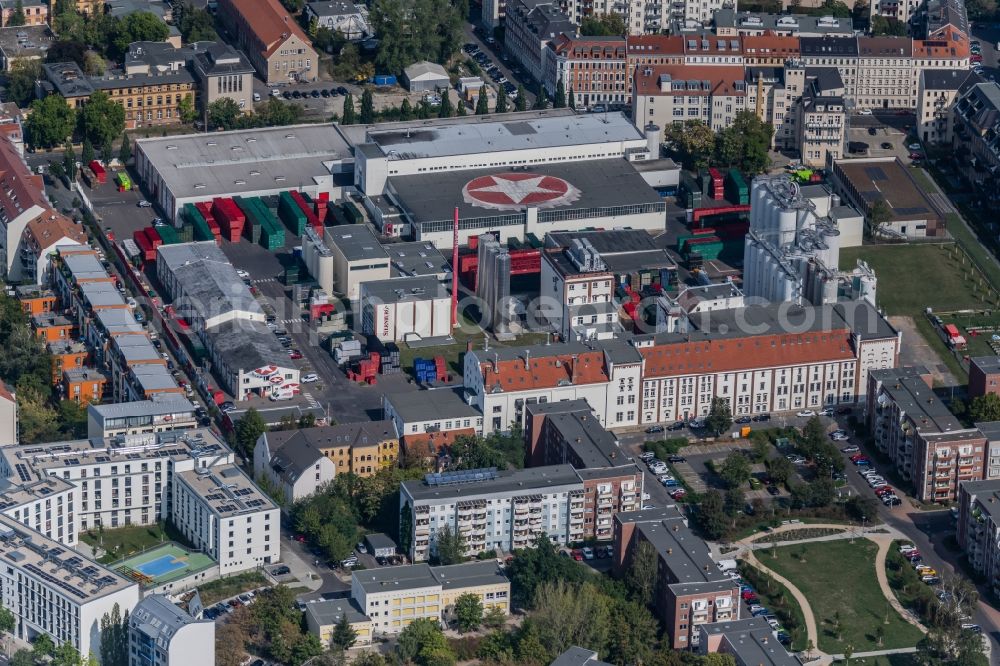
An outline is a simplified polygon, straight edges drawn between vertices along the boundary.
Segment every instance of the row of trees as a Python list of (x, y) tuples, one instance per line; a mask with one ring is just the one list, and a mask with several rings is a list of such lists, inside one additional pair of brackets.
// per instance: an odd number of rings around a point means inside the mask
[(404, 68), (415, 62), (426, 60), (442, 64), (448, 61), (462, 44), (464, 22), (468, 14), (468, 0), (374, 0), (369, 13), (372, 29), (379, 37), (379, 47), (375, 60), (376, 67), (382, 72), (401, 73)]
[(70, 107), (61, 95), (50, 95), (31, 103), (31, 113), (26, 122), (29, 143), (36, 148), (50, 148), (61, 145), (76, 133), (83, 141), (89, 142), (93, 146), (106, 147), (111, 146), (113, 141), (123, 133), (125, 121), (125, 110), (121, 105), (113, 101), (108, 94), (102, 91), (96, 91), (90, 97), (87, 103), (78, 111)]
[[(284, 102), (276, 97), (269, 97), (266, 101), (256, 106), (252, 114), (245, 113), (232, 98), (222, 98), (211, 103), (208, 108), (208, 123), (211, 128), (220, 128), (225, 130), (244, 129), (259, 127), (275, 127), (298, 123), (301, 119), (303, 110), (300, 106)], [(193, 122), (197, 115), (191, 102), (188, 118), (182, 111), (182, 122)]]
[(751, 111), (744, 110), (737, 113), (731, 126), (716, 132), (701, 120), (687, 120), (681, 125), (672, 125), (665, 130), (665, 140), (686, 169), (696, 170), (712, 165), (737, 168), (748, 174), (764, 173), (770, 166), (769, 151), (775, 127), (762, 121)]
[[(77, 13), (74, 7), (59, 8), (70, 3), (57, 3), (53, 26), (58, 38), (50, 47), (46, 55), (47, 62), (59, 62), (74, 61), (88, 74), (99, 75), (103, 73), (104, 57), (121, 63), (130, 43), (139, 41), (165, 41), (170, 31), (162, 19), (150, 12), (140, 11), (117, 17), (101, 13), (84, 16)], [(195, 36), (205, 35), (201, 32)]]
[(248, 648), (277, 663), (298, 666), (321, 654), (324, 648), (317, 637), (308, 631), (304, 624), (304, 616), (295, 607), (294, 593), (286, 586), (277, 586), (260, 591), (253, 605), (241, 607), (231, 614), (227, 622), (219, 627), (216, 634), (216, 663), (220, 666), (241, 666)]

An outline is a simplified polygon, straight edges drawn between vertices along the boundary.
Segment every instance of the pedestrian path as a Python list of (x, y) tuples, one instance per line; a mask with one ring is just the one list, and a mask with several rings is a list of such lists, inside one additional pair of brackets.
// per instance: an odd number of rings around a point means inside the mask
[(317, 408), (321, 407), (320, 403), (316, 400), (310, 392), (302, 392), (302, 396), (309, 404), (313, 408)]
[[(912, 654), (917, 652), (917, 647), (911, 647), (907, 648), (901, 648), (855, 653), (851, 653), (851, 659), (885, 656), (897, 654)], [(814, 661), (809, 661), (806, 663), (822, 666), (833, 663), (836, 661), (842, 661), (846, 658), (844, 654), (838, 654), (828, 655), (824, 654)]]
[[(755, 550), (798, 544), (858, 538), (865, 538), (876, 544), (878, 548), (874, 564), (878, 583), (883, 596), (902, 618), (925, 633), (927, 629), (917, 618), (900, 604), (889, 584), (886, 569), (886, 561), (889, 550), (894, 540), (909, 540), (902, 532), (888, 525), (878, 526), (879, 534), (863, 530), (859, 536), (856, 527), (835, 523), (789, 523), (776, 528), (768, 534), (778, 534), (807, 529), (840, 529), (840, 533), (792, 541), (780, 541), (775, 544), (762, 541), (754, 543), (763, 535), (756, 533), (733, 543), (741, 551), (737, 554), (755, 568), (766, 573), (785, 586), (800, 606), (806, 626), (807, 639), (818, 646), (818, 629), (813, 611), (805, 595), (789, 581), (761, 563), (754, 554)], [(914, 652), (916, 648), (901, 649), (857, 654), (851, 657), (874, 656)], [(827, 655), (817, 650), (818, 660), (810, 663), (829, 664), (838, 659), (843, 659), (843, 655)]]

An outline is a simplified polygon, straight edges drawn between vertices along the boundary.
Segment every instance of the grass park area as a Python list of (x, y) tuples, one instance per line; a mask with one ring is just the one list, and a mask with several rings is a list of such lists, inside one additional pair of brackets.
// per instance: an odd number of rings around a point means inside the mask
[[(930, 307), (936, 312), (948, 312), (967, 309), (976, 310), (996, 308), (1000, 303), (997, 291), (1000, 287), (1000, 279), (990, 284), (992, 277), (986, 278), (955, 244), (903, 244), (846, 248), (841, 251), (841, 268), (848, 269), (855, 266), (858, 259), (863, 259), (873, 268), (878, 279), (877, 303), (890, 316), (910, 316), (920, 333), (960, 382), (967, 374), (963, 366), (948, 348), (924, 315), (926, 308)], [(991, 354), (985, 338), (971, 341), (984, 347), (974, 349), (974, 353)], [(966, 229), (959, 222), (955, 221), (952, 227)], [(977, 264), (984, 265), (978, 258)]]
[[(854, 653), (915, 646), (922, 637), (920, 630), (908, 623), (892, 608), (880, 589), (874, 567), (877, 545), (861, 538), (853, 543), (845, 540), (818, 542), (757, 551), (758, 560), (792, 582), (806, 597), (815, 616), (819, 635), (819, 650), (833, 654), (843, 653), (849, 646)], [(879, 646), (879, 629), (883, 644)]]
[(765, 574), (745, 563), (740, 566), (740, 572), (743, 577), (755, 590), (761, 603), (775, 614), (781, 624), (789, 633), (792, 638), (792, 643), (789, 647), (794, 652), (800, 652), (806, 649), (808, 641), (803, 613), (795, 599), (788, 591), (786, 587), (772, 578), (769, 574)]

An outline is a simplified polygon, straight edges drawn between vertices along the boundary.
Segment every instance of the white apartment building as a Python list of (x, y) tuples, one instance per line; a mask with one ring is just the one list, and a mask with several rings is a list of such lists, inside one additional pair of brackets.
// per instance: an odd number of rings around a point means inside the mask
[[(3, 510), (7, 515), (67, 545), (75, 545), (80, 532), (102, 525), (107, 528), (152, 524), (166, 519), (171, 515), (170, 494), (171, 477), (181, 472), (233, 463), (234, 455), (211, 430), (198, 430), (61, 442), (40, 445), (8, 447), (0, 451), (0, 473), (18, 487), (7, 492), (34, 492), (42, 496), (30, 503), (14, 504)], [(72, 489), (58, 487), (46, 492), (37, 484), (56, 479)]]
[(955, 121), (953, 110), (956, 101), (966, 90), (983, 81), (982, 77), (970, 70), (949, 69), (951, 70), (924, 70), (920, 72), (917, 99), (917, 134), (922, 143), (950, 145), (954, 139)]
[(194, 664), (201, 666), (215, 666), (215, 621), (196, 619), (161, 595), (154, 594), (144, 597), (130, 613), (128, 628), (128, 666), (190, 666)]
[(0, 603), (15, 616), (13, 634), (22, 641), (31, 641), (43, 634), (49, 635), (57, 645), (67, 642), (83, 655), (100, 653), (100, 619), (117, 604), (122, 612), (131, 611), (140, 600), (139, 585), (100, 565), (69, 550), (60, 543), (30, 530), (7, 516), (0, 516), (0, 551), (4, 564), (0, 569)]
[(12, 388), (8, 386), (4, 382), (0, 381), (0, 446), (6, 446), (18, 443), (18, 414), (16, 397)]
[[(435, 553), (438, 535), (447, 526), (451, 531), (463, 534), (470, 554), (498, 548), (507, 551), (530, 546), (537, 534), (546, 533), (555, 543), (564, 544), (583, 539), (583, 523), (584, 489), (582, 481), (571, 465), (553, 465), (513, 471), (484, 470), (431, 474), (423, 481), (406, 481), (401, 484), (400, 499), (401, 511), (408, 512), (412, 518), (413, 534), (409, 555), (413, 561), (425, 560)], [(579, 514), (579, 521), (571, 521), (571, 509)]]
[(563, 252), (542, 252), (540, 277), (540, 296), (547, 308), (553, 308), (548, 320), (564, 340), (583, 338), (608, 338), (621, 330), (617, 305), (612, 301), (616, 284), (615, 277), (588, 239), (574, 239), (573, 244)]
[(281, 492), (289, 507), (296, 501), (314, 494), (324, 485), (334, 480), (337, 470), (333, 460), (324, 455), (302, 430), (265, 432), (258, 439), (253, 452), (254, 474), (257, 479), (266, 478)]
[(173, 522), (196, 547), (217, 561), (222, 575), (255, 568), (278, 561), (280, 554), (280, 510), (234, 463), (212, 468), (205, 467), (173, 474), (171, 517)]
[(737, 113), (747, 108), (747, 87), (743, 65), (705, 65), (694, 67), (684, 65), (647, 65), (636, 68), (633, 84), (633, 120), (637, 126), (653, 123), (661, 127), (665, 127), (690, 120), (700, 120), (717, 132), (731, 125)]
[(196, 406), (185, 397), (173, 394), (156, 394), (152, 399), (121, 403), (95, 404), (87, 405), (88, 438), (109, 438), (118, 436), (146, 434), (188, 429), (197, 427)]
[(909, 109), (914, 107), (915, 95), (913, 64), (913, 41), (907, 37), (861, 37), (857, 38), (858, 57), (857, 62), (857, 86), (852, 93), (856, 107), (872, 109)]

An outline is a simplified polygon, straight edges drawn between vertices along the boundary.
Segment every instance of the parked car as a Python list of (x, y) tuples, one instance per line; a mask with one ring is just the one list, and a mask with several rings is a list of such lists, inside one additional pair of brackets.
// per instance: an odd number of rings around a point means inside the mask
[(649, 434), (660, 433), (664, 432), (665, 428), (661, 425), (655, 425), (645, 429), (645, 433)]
[(301, 383), (312, 383), (318, 381), (318, 376), (314, 373), (309, 373), (301, 377)]
[(583, 561), (584, 557), (583, 552), (579, 549), (573, 549), (571, 552), (571, 556), (574, 560), (579, 561)]
[(769, 485), (768, 487), (767, 485), (767, 491), (770, 495), (775, 496), (779, 495), (780, 493), (779, 489), (777, 487), (773, 485)]
[(275, 576), (279, 576), (286, 575), (290, 574), (290, 568), (284, 565), (279, 566), (275, 567), (271, 570), (271, 574)]
[(763, 413), (761, 414), (755, 415), (752, 417), (752, 421), (757, 422), (769, 422), (771, 417), (769, 413)]
[(669, 492), (669, 496), (676, 501), (678, 501), (683, 498), (686, 494), (686, 490), (682, 488), (678, 488)]
[(670, 455), (667, 460), (671, 463), (677, 463), (686, 462), (686, 458), (682, 456), (678, 455)]
[(585, 560), (592, 560), (595, 558), (595, 554), (593, 548), (589, 547), (584, 547), (582, 550), (583, 555)]
[(855, 445), (848, 445), (840, 450), (844, 453), (856, 453), (860, 451), (859, 446)]
[(752, 422), (752, 418), (749, 416), (742, 416), (734, 419), (733, 423), (741, 425), (748, 424)]
[(816, 412), (812, 410), (807, 409), (805, 410), (801, 410), (795, 414), (798, 417), (804, 418), (816, 416)]
[(682, 421), (678, 421), (668, 426), (667, 425), (667, 430), (671, 432), (681, 430), (686, 426)]
[(884, 142), (879, 146), (884, 150), (890, 150), (894, 147), (893, 146), (890, 142)]
[(137, 202), (137, 207), (144, 208), (150, 208), (154, 205), (151, 202), (143, 200)]

